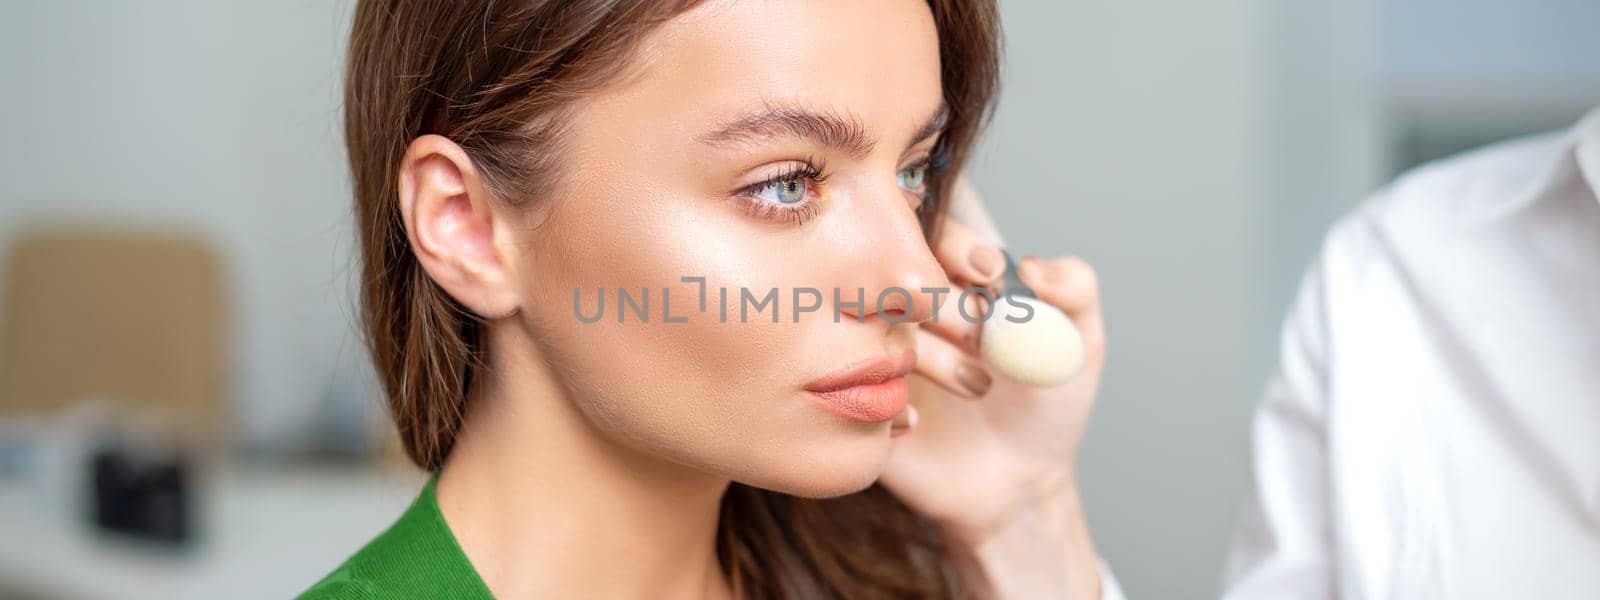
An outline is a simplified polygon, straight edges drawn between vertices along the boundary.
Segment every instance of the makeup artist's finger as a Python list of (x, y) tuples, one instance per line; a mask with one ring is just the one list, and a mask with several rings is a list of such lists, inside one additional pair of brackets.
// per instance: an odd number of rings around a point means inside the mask
[(891, 422), (891, 429), (890, 433), (891, 437), (897, 437), (906, 433), (914, 429), (919, 419), (919, 414), (914, 404), (907, 404), (904, 409), (895, 415)]
[(987, 290), (974, 290), (969, 292), (967, 288), (956, 288), (941, 296), (934, 318), (922, 322), (922, 327), (973, 353), (978, 352), (978, 342), (984, 317), (988, 315), (992, 305), (992, 298)]
[(1106, 338), (1102, 316), (1098, 276), (1092, 267), (1080, 257), (1066, 257), (1044, 260), (1029, 257), (1018, 263), (1018, 274), (1038, 295), (1041, 300), (1061, 309), (1079, 330), (1084, 342), (1087, 360), (1097, 361), (1104, 357)]
[(1004, 271), (1004, 259), (995, 243), (985, 238), (970, 227), (952, 218), (942, 217), (943, 221), (939, 229), (939, 235), (933, 248), (935, 256), (952, 280), (963, 283), (986, 284), (995, 281)]
[[(1028, 257), (1018, 264), (1018, 275), (1044, 299), (1060, 308), (1070, 316), (1098, 307), (1099, 303), (1099, 284), (1097, 274), (1089, 264), (1079, 257), (1070, 256), (1043, 260), (1033, 257)], [(1050, 294), (1050, 298), (1044, 298), (1047, 289)]]
[(970, 399), (980, 398), (987, 393), (993, 382), (993, 378), (979, 358), (924, 328), (918, 328), (916, 332), (917, 362), (915, 371), (939, 386), (959, 396)]

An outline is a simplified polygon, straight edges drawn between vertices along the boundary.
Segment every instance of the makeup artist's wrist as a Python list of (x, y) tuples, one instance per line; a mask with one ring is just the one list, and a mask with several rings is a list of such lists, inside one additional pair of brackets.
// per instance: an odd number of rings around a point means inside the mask
[(1076, 600), (1096, 599), (1100, 597), (1099, 560), (1084, 516), (1080, 494), (1075, 479), (1069, 479), (1045, 491), (1033, 502), (1014, 513), (995, 528), (979, 535), (968, 534), (965, 541), (987, 579), (992, 598), (1007, 600), (1021, 598), (1056, 598)]

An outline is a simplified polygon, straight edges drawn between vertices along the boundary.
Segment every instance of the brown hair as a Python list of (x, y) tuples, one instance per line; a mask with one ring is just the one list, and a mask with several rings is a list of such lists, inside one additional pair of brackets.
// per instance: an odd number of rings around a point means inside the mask
[[(450, 451), (462, 419), (469, 385), (483, 366), (482, 321), (433, 283), (412, 253), (397, 201), (398, 168), (408, 142), (430, 132), (448, 137), (464, 149), (494, 195), (509, 203), (541, 198), (560, 185), (559, 152), (564, 110), (588, 92), (620, 75), (636, 43), (657, 24), (697, 4), (699, 0), (413, 0), (361, 0), (355, 11), (345, 81), (345, 125), (361, 251), (360, 311), (366, 340), (406, 452), (422, 469), (437, 470)], [(939, 529), (876, 484), (862, 492), (828, 500), (807, 500), (733, 483), (723, 501), (718, 544), (719, 558), (740, 596), (760, 598), (899, 598), (962, 597), (982, 587), (969, 558), (950, 544)], [(944, 98), (952, 114), (938, 144), (941, 165), (929, 173), (930, 194), (920, 215), (925, 233), (932, 238), (955, 176), (991, 111), (998, 80), (998, 30), (994, 0), (928, 0), (939, 35)]]

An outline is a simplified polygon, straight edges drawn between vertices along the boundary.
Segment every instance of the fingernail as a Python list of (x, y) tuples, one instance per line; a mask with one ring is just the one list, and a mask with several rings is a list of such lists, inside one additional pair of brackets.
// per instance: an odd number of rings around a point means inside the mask
[(1041, 282), (1043, 274), (1040, 271), (1042, 266), (1037, 258), (1029, 254), (1017, 263), (1017, 275), (1026, 282)]
[(963, 363), (956, 366), (955, 372), (956, 380), (975, 398), (979, 398), (985, 395), (992, 386), (992, 378), (986, 371), (970, 364)]
[(1000, 275), (1004, 268), (1004, 259), (999, 250), (993, 246), (985, 245), (977, 245), (969, 252), (969, 261), (973, 269), (982, 277), (983, 281), (991, 281)]
[(914, 405), (908, 405), (906, 408), (906, 429), (914, 429), (918, 423), (920, 417), (919, 413)]
[(1053, 263), (1046, 265), (1040, 265), (1044, 267), (1044, 277), (1047, 282), (1053, 284), (1060, 284), (1064, 277), (1064, 270), (1059, 263)]

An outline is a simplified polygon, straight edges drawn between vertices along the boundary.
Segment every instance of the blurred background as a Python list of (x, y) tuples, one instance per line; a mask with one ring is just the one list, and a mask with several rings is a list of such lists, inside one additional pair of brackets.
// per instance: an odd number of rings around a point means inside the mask
[[(303, 589), (388, 524), (413, 496), (423, 477), (399, 462), (353, 322), (353, 238), (339, 120), (340, 63), (351, 3), (304, 0), (261, 2), (6, 1), (0, 25), (0, 113), (6, 136), (0, 186), (0, 598), (150, 598), (287, 597)], [(1001, 0), (1008, 48), (999, 113), (972, 170), (1011, 245), (1030, 254), (1082, 254), (1102, 271), (1112, 356), (1081, 464), (1089, 515), (1099, 546), (1132, 598), (1213, 597), (1245, 484), (1250, 412), (1274, 364), (1277, 325), (1326, 227), (1382, 182), (1410, 166), (1490, 141), (1569, 125), (1600, 99), (1600, 4), (1592, 0), (1064, 1)]]

